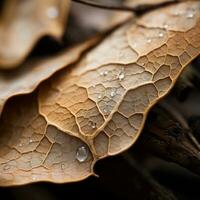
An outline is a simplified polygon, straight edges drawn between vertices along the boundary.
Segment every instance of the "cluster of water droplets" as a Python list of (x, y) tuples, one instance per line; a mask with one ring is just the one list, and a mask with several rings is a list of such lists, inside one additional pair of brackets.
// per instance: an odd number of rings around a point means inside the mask
[[(83, 146), (78, 147), (76, 154), (76, 159), (80, 162), (84, 162), (87, 160), (88, 156), (88, 151), (87, 147), (83, 145)], [(120, 82), (124, 80), (125, 76), (125, 72), (123, 67), (119, 72), (117, 78)], [(195, 12), (193, 9), (189, 9), (186, 14), (186, 18), (191, 19), (195, 16)], [(177, 17), (183, 14), (181, 11), (174, 10), (172, 15)], [(112, 89), (110, 93), (110, 97), (112, 98), (116, 96), (116, 90)], [(95, 129), (96, 127), (96, 123), (91, 121), (89, 121), (89, 127), (90, 125), (92, 129)], [(106, 77), (109, 73), (109, 72), (105, 70), (106, 71), (101, 71), (100, 74), (101, 76)], [(158, 32), (158, 36), (156, 37), (163, 38), (165, 34), (163, 31), (159, 31), (161, 32)], [(108, 114), (109, 110), (105, 107), (103, 110), (104, 114)], [(148, 37), (147, 39), (147, 43), (151, 43), (153, 38)], [(168, 23), (164, 23), (163, 26), (166, 30), (169, 26)], [(98, 99), (102, 99), (103, 95), (101, 94), (99, 94), (98, 97)], [(133, 47), (137, 47), (137, 42), (133, 43)]]
[[(175, 17), (184, 16), (188, 19), (191, 19), (195, 17), (195, 11), (196, 13), (195, 9), (189, 8), (191, 9), (189, 9), (186, 11), (185, 12), (179, 9), (180, 10), (173, 10), (172, 15), (173, 16)], [(158, 35), (159, 38), (163, 38), (164, 37), (164, 33), (163, 32), (159, 32)], [(163, 28), (167, 29), (169, 26), (169, 25), (166, 21), (163, 25)], [(151, 43), (153, 38), (148, 37), (147, 39), (147, 43)], [(137, 45), (135, 42), (134, 44), (135, 48)]]
[(195, 12), (195, 9), (191, 8), (190, 8), (186, 11), (185, 12), (179, 9), (178, 11), (178, 9), (173, 11), (172, 15), (176, 17), (183, 16), (184, 16), (188, 19), (190, 19), (194, 18), (196, 10)]

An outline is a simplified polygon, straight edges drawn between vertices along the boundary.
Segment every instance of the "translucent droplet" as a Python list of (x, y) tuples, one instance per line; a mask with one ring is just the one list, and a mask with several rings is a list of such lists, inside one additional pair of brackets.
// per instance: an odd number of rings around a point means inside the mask
[(125, 76), (124, 71), (121, 71), (118, 76), (118, 78), (121, 82), (123, 80)]
[(147, 40), (147, 43), (151, 43), (152, 41), (149, 37)]
[(36, 174), (35, 176), (34, 174), (32, 177), (33, 180), (36, 180), (37, 178)]
[(20, 142), (19, 146), (22, 147), (22, 144)]
[(4, 171), (5, 169), (5, 171), (10, 169), (10, 166), (9, 165), (5, 165), (3, 168)]
[(92, 121), (89, 121), (89, 126), (93, 128), (91, 129), (95, 129), (96, 127), (96, 123)]
[(108, 109), (104, 108), (103, 111), (106, 115), (108, 113)]
[(65, 164), (61, 164), (61, 169), (65, 169)]
[(98, 99), (101, 99), (102, 97), (102, 95), (100, 93), (98, 96)]
[(137, 47), (137, 43), (133, 43), (133, 46), (134, 48)]
[(164, 26), (164, 28), (168, 28), (170, 26), (166, 23), (162, 26)]
[(116, 93), (115, 91), (111, 91), (110, 96), (113, 97), (117, 94)]
[(88, 156), (88, 151), (87, 147), (83, 146), (79, 146), (81, 147), (78, 147), (76, 154), (76, 159), (80, 162), (85, 162), (87, 160)]
[(160, 39), (161, 38), (165, 35), (161, 32), (159, 34)]
[(108, 71), (103, 71), (101, 72), (100, 73), (101, 76), (106, 76), (108, 73)]
[(194, 13), (193, 12), (189, 12), (186, 17), (190, 19), (194, 17)]
[(172, 13), (172, 15), (177, 17), (178, 16), (180, 15), (180, 12), (176, 10)]
[(57, 8), (52, 6), (53, 7), (49, 7), (47, 10), (47, 12), (46, 12), (48, 17), (52, 19), (53, 19), (57, 18), (59, 13)]
[(31, 143), (34, 141), (31, 139), (28, 141)]

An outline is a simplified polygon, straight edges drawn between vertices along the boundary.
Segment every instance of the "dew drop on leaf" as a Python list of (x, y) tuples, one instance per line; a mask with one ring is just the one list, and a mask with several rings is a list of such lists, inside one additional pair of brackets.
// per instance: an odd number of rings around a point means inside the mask
[(53, 19), (57, 18), (59, 13), (57, 8), (55, 7), (49, 7), (47, 10), (47, 16), (52, 19)]
[(94, 129), (96, 128), (96, 123), (92, 121), (88, 121), (90, 122), (88, 123), (91, 128)]
[(117, 94), (116, 93), (115, 91), (111, 91), (110, 96), (113, 97)]
[(161, 38), (165, 35), (161, 32), (159, 34), (160, 39)]
[(65, 169), (65, 165), (63, 164), (61, 164), (61, 169)]
[(189, 19), (193, 18), (194, 16), (194, 14), (191, 10), (189, 13), (188, 12), (186, 17)]
[(106, 115), (108, 112), (109, 111), (105, 108), (104, 107), (103, 111)]
[(98, 99), (101, 99), (102, 97), (102, 95), (100, 93), (98, 96)]
[(151, 43), (153, 41), (150, 39), (151, 38), (147, 39), (147, 43)]
[(108, 74), (108, 71), (104, 71), (100, 72), (100, 75), (105, 76)]
[(124, 71), (121, 71), (118, 76), (118, 77), (120, 81), (124, 79), (125, 76)]
[(172, 15), (177, 17), (178, 16), (181, 14), (180, 11), (176, 10), (172, 13)]
[(162, 26), (164, 26), (164, 28), (168, 28), (169, 25), (166, 23)]
[(36, 180), (37, 178), (36, 174), (35, 176), (34, 174), (32, 177), (32, 180)]
[(80, 162), (85, 162), (87, 160), (88, 156), (88, 151), (87, 147), (83, 146), (79, 146), (81, 147), (78, 147), (76, 154), (76, 159)]

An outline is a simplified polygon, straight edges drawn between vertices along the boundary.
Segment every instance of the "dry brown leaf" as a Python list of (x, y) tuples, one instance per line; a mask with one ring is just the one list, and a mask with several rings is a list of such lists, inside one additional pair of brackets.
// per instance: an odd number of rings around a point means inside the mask
[(44, 118), (38, 112), (38, 107), (36, 97), (36, 95), (25, 97), (20, 97), (9, 103), (7, 111), (2, 117), (1, 121), (0, 130), (1, 135), (0, 140), (0, 185), (5, 185), (22, 184), (37, 181), (42, 181), (69, 182), (78, 181), (86, 177), (91, 174), (92, 155), (89, 153), (87, 161), (80, 164), (76, 158), (76, 149), (84, 144), (80, 139), (70, 136), (54, 127), (55, 126), (48, 125)]
[[(66, 70), (51, 79), (48, 83), (44, 85), (40, 91), (39, 100), (39, 105), (40, 113), (46, 118), (49, 123), (54, 125), (63, 131), (71, 135), (85, 139), (90, 147), (92, 152), (96, 159), (110, 155), (114, 155), (123, 151), (130, 147), (137, 139), (143, 127), (148, 110), (162, 97), (167, 94), (174, 84), (184, 67), (200, 53), (200, 2), (187, 2), (157, 10), (145, 15), (137, 20), (136, 23), (132, 22), (123, 26), (115, 32), (92, 51), (86, 55), (82, 61), (70, 71)], [(177, 11), (183, 12), (177, 15)]]
[(27, 55), (31, 50), (35, 44), (41, 37), (45, 35), (49, 35), (59, 39), (62, 35), (64, 31), (67, 15), (68, 10), (69, 8), (70, 0), (36, 0), (32, 1), (12, 0), (6, 0), (0, 22), (0, 68), (11, 68), (15, 67), (24, 60)]
[(54, 73), (59, 70), (77, 61), (81, 55), (85, 50), (89, 48), (97, 42), (98, 38), (96, 37), (85, 42), (73, 48), (63, 51), (61, 54), (36, 60), (30, 60), (25, 63), (17, 69), (13, 71), (5, 72), (0, 71), (0, 115), (7, 100), (13, 96), (32, 92), (42, 81), (50, 77)]
[[(148, 111), (158, 100), (169, 92), (184, 67), (200, 53), (200, 2), (187, 2), (160, 9), (147, 14), (137, 20), (126, 24), (117, 30), (83, 58), (80, 63), (69, 69), (65, 69), (54, 76), (41, 87), (38, 99), (39, 105), (35, 102), (31, 103), (30, 99), (21, 100), (11, 107), (3, 114), (0, 131), (3, 136), (0, 139), (0, 152), (1, 158), (0, 163), (0, 175), (1, 185), (12, 185), (44, 180), (56, 182), (68, 182), (80, 180), (92, 174), (93, 165), (98, 160), (104, 157), (117, 154), (129, 148), (136, 140), (141, 133)], [(73, 143), (67, 143), (63, 146), (49, 151), (48, 142), (43, 145), (40, 135), (44, 134), (49, 138), (58, 132), (64, 136), (59, 138), (56, 144), (77, 138), (81, 145), (88, 146), (90, 150), (89, 155), (83, 153), (82, 157), (87, 157), (86, 162), (77, 162), (75, 158), (80, 146)], [(65, 175), (60, 171), (62, 159), (57, 161), (60, 156), (66, 158), (67, 167), (64, 171)], [(48, 158), (47, 167), (43, 165), (44, 158), (38, 151), (45, 152)], [(49, 123), (51, 134), (45, 132), (42, 124)], [(42, 146), (39, 151), (35, 146), (31, 148), (31, 143), (37, 140), (37, 145)], [(14, 108), (21, 109), (20, 113), (13, 112)], [(64, 153), (69, 147), (72, 153)], [(31, 157), (27, 152), (31, 151)], [(26, 168), (28, 162), (30, 168)], [(71, 178), (69, 174), (76, 176)], [(37, 121), (36, 126), (33, 119)], [(13, 113), (18, 113), (12, 117)], [(64, 141), (64, 137), (69, 138)]]

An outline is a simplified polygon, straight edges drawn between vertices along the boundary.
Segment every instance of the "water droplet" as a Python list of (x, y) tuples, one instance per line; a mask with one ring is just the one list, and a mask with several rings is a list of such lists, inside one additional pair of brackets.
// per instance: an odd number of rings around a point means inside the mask
[(164, 28), (168, 28), (169, 26), (166, 22), (163, 26)]
[(108, 73), (108, 71), (103, 71), (101, 72), (100, 73), (101, 76), (106, 76)]
[(172, 13), (172, 15), (177, 17), (178, 16), (180, 15), (180, 12), (176, 10)]
[(124, 71), (121, 71), (118, 76), (118, 78), (121, 82), (123, 80), (125, 76)]
[(35, 176), (34, 174), (32, 177), (33, 180), (36, 180), (37, 178), (36, 174)]
[(65, 169), (65, 164), (61, 164), (61, 169)]
[(5, 165), (3, 168), (4, 171), (5, 169), (5, 171), (10, 169), (10, 166), (9, 165)]
[(151, 43), (152, 41), (149, 37), (147, 40), (147, 43)]
[(190, 11), (189, 14), (188, 12), (186, 17), (190, 19), (194, 17), (194, 13)]
[(103, 111), (106, 115), (108, 112), (109, 111), (105, 108), (104, 107)]
[(113, 97), (117, 94), (116, 93), (115, 91), (111, 91), (110, 96)]
[(87, 160), (88, 156), (88, 150), (86, 146), (82, 146), (78, 147), (76, 154), (76, 159), (80, 162), (85, 162)]
[(102, 95), (100, 93), (98, 96), (98, 99), (101, 99), (102, 97)]
[(57, 18), (59, 13), (57, 8), (52, 6), (53, 7), (49, 7), (47, 10), (47, 12), (46, 12), (48, 17), (52, 19), (53, 19)]
[(31, 143), (34, 141), (31, 139), (28, 141)]
[(20, 142), (19, 146), (22, 147), (22, 144)]
[(89, 126), (93, 128), (91, 129), (95, 129), (96, 127), (96, 123), (92, 121), (89, 121)]
[(165, 35), (161, 32), (159, 34), (160, 39), (161, 38)]
[(133, 43), (133, 46), (134, 48), (137, 47), (137, 43)]
[(104, 75), (105, 77), (108, 73), (106, 70), (104, 73)]

